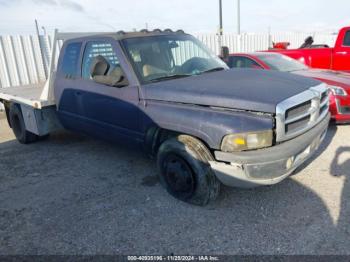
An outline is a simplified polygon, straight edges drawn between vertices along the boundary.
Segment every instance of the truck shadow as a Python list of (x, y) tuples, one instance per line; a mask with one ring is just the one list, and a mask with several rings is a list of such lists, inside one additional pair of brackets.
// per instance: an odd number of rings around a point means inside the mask
[(335, 236), (340, 239), (344, 239), (341, 245), (331, 246), (337, 251), (336, 253), (344, 252), (344, 250), (348, 250), (350, 243), (350, 205), (349, 203), (350, 197), (350, 146), (342, 146), (337, 149), (334, 158), (330, 167), (330, 174), (333, 176), (343, 180), (344, 182), (342, 191), (341, 196), (341, 200), (339, 216), (338, 220), (336, 223), (336, 232)]

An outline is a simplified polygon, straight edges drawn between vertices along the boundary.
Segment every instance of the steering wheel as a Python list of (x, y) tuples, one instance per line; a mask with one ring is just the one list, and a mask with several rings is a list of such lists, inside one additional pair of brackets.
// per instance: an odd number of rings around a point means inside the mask
[(181, 71), (184, 73), (192, 74), (199, 73), (208, 69), (208, 60), (204, 58), (197, 57), (193, 57), (185, 62), (181, 67)]

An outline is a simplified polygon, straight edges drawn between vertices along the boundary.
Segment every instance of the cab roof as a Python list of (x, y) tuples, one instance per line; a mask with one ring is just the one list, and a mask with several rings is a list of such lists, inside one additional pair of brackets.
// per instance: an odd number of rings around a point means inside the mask
[(123, 32), (125, 31), (114, 32), (91, 33), (85, 34), (87, 33), (78, 33), (74, 34), (74, 37), (68, 37), (68, 40), (74, 41), (75, 40), (85, 40), (90, 38), (99, 37), (108, 37), (113, 38), (116, 40), (122, 40), (131, 38), (148, 37), (157, 36), (178, 35), (188, 35), (182, 30), (173, 31), (169, 29), (164, 30), (156, 29), (157, 30), (150, 31), (146, 30), (142, 30), (137, 32)]

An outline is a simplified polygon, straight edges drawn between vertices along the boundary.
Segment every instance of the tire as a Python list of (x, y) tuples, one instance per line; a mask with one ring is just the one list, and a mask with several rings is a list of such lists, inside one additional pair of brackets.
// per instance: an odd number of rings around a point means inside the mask
[(181, 135), (169, 139), (162, 143), (158, 151), (157, 158), (158, 171), (162, 185), (165, 187), (169, 194), (180, 200), (196, 205), (204, 206), (218, 197), (220, 190), (220, 183), (213, 172), (208, 162), (214, 160), (209, 150), (202, 142), (197, 139), (187, 135)]
[(26, 130), (25, 125), (25, 124), (22, 113), (19, 106), (15, 104), (11, 104), (10, 106), (9, 115), (9, 119), (12, 128), (17, 140), (22, 144), (27, 144), (32, 143), (38, 140), (38, 136)]

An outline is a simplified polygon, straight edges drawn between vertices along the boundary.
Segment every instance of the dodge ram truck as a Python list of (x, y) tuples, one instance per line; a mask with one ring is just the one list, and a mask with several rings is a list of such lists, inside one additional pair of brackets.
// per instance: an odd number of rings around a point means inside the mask
[(327, 86), (319, 81), (288, 73), (259, 70), (232, 70), (197, 39), (183, 31), (157, 30), (151, 32), (144, 30), (140, 32), (89, 34), (55, 33), (55, 42), (64, 40), (61, 51), (56, 43), (52, 52), (53, 59), (60, 50), (58, 62), (52, 59), (50, 67), (50, 76), (45, 85), (0, 89), (0, 100), (4, 103), (9, 124), (20, 143), (27, 144), (46, 137), (49, 133), (62, 128), (143, 150), (149, 155), (156, 158), (161, 183), (171, 195), (183, 201), (198, 205), (204, 205), (218, 197), (221, 184), (246, 188), (275, 184), (285, 179), (298, 167), (314, 154), (325, 136), (330, 118)]
[[(339, 33), (334, 47), (332, 48), (326, 45), (314, 45), (312, 37), (307, 38), (304, 44), (298, 49), (292, 49), (276, 48), (269, 51), (271, 52), (277, 52), (283, 54), (300, 61), (304, 63), (308, 66), (312, 68), (325, 69), (329, 69), (339, 71), (345, 71), (350, 72), (350, 27), (346, 27), (341, 29)], [(285, 43), (284, 46), (288, 46)]]

